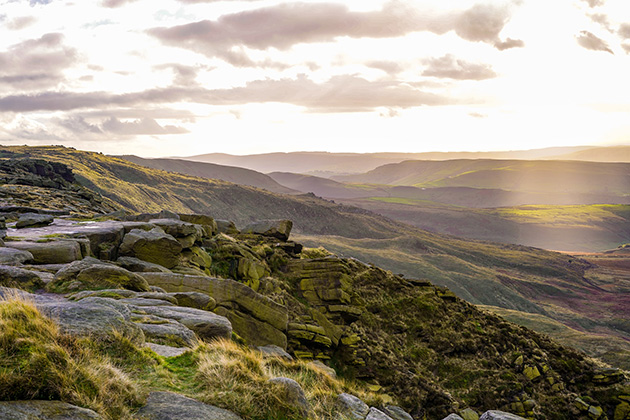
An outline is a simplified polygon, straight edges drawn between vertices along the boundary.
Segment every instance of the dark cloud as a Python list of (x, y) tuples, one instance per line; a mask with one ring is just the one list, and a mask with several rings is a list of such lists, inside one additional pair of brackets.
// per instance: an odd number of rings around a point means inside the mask
[(146, 91), (115, 95), (103, 92), (78, 93), (66, 92), (48, 92), (29, 95), (14, 95), (0, 98), (0, 111), (10, 112), (55, 111), (64, 111), (89, 108), (98, 109), (115, 106), (121, 107), (139, 106), (148, 104), (153, 105), (161, 103), (188, 102), (213, 105), (238, 105), (252, 103), (267, 103), (272, 102), (285, 103), (305, 107), (314, 112), (357, 111), (367, 111), (379, 107), (405, 108), (426, 105), (443, 105), (455, 102), (450, 98), (422, 91), (408, 84), (393, 80), (379, 81), (369, 81), (353, 75), (336, 76), (326, 82), (318, 84), (302, 75), (295, 79), (265, 80), (253, 81), (242, 87), (227, 89), (208, 90), (197, 87), (174, 87), (151, 89)]
[(403, 66), (396, 62), (390, 61), (372, 61), (367, 63), (366, 62), (366, 66), (377, 69), (381, 70), (391, 75), (396, 75), (404, 70)]
[(600, 6), (602, 6), (605, 4), (605, 0), (582, 0), (588, 3), (588, 5), (592, 8)]
[(189, 132), (186, 128), (170, 125), (162, 126), (153, 119), (149, 118), (145, 118), (131, 122), (124, 122), (112, 117), (101, 124), (104, 130), (115, 134), (124, 135), (156, 135), (179, 134), (184, 134)]
[(504, 41), (499, 41), (494, 44), (497, 49), (501, 51), (508, 49), (515, 48), (521, 48), (525, 46), (524, 42), (525, 41), (508, 38)]
[(6, 27), (11, 30), (20, 30), (25, 28), (31, 25), (37, 21), (36, 17), (30, 16), (23, 16), (21, 17), (17, 17), (11, 20), (6, 23)]
[(13, 88), (29, 89), (55, 86), (63, 80), (63, 71), (76, 62), (76, 50), (63, 46), (63, 36), (58, 33), (44, 34), (41, 38), (28, 40), (12, 46), (7, 50), (0, 53), (0, 85), (8, 85)]
[[(499, 39), (499, 34), (511, 16), (509, 6), (476, 5), (465, 11), (443, 13), (421, 12), (403, 1), (389, 1), (380, 11), (360, 12), (350, 11), (345, 5), (330, 3), (286, 3), (222, 16), (215, 21), (204, 20), (174, 27), (158, 27), (147, 31), (165, 44), (190, 49), (206, 55), (221, 58), (236, 66), (260, 66), (260, 63), (253, 63), (244, 50), (245, 47), (260, 50), (271, 48), (286, 50), (299, 43), (327, 42), (343, 36), (355, 38), (385, 38), (402, 36), (412, 32), (429, 31), (439, 35), (453, 30), (463, 39), (475, 42), (483, 42), (499, 46), (505, 44)], [(517, 46), (515, 40), (507, 40), (508, 45)]]
[(620, 25), (618, 32), (619, 36), (624, 39), (630, 39), (630, 23), (624, 23)]
[(453, 55), (448, 54), (442, 57), (425, 60), (427, 67), (422, 74), (425, 76), (429, 76), (441, 78), (447, 78), (459, 80), (483, 80), (496, 77), (496, 73), (492, 69), (491, 65), (472, 63), (455, 58)]
[(74, 116), (69, 118), (59, 121), (59, 125), (75, 133), (81, 133), (79, 134), (87, 133), (102, 134), (103, 130), (97, 125), (88, 123), (83, 116)]
[(603, 40), (599, 38), (592, 33), (587, 31), (581, 31), (581, 32), (577, 39), (578, 44), (584, 48), (591, 50), (598, 51), (604, 51), (610, 53), (614, 55), (613, 51), (609, 47), (607, 43)]

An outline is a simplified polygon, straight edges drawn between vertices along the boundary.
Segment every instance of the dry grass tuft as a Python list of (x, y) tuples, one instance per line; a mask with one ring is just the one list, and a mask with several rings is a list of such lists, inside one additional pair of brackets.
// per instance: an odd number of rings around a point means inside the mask
[(93, 409), (108, 419), (123, 419), (131, 417), (130, 408), (139, 404), (140, 392), (134, 381), (112, 363), (109, 358), (93, 350), (90, 342), (61, 334), (54, 322), (42, 315), (32, 303), (18, 295), (6, 297), (0, 301), (0, 400), (28, 400), (32, 399), (61, 400), (77, 405)]

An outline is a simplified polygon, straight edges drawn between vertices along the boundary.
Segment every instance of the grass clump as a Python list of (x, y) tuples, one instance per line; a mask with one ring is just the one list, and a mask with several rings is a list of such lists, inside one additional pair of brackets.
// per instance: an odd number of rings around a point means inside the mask
[(337, 409), (337, 395), (343, 392), (352, 393), (372, 405), (378, 405), (382, 402), (377, 395), (357, 389), (351, 383), (334, 378), (312, 363), (301, 361), (289, 361), (279, 358), (264, 358), (261, 353), (252, 351), (233, 342), (225, 340), (221, 340), (207, 344), (203, 344), (195, 350), (199, 353), (197, 374), (194, 381), (199, 384), (199, 398), (208, 403), (234, 411), (245, 419), (302, 419), (301, 414), (295, 408), (279, 398), (277, 385), (267, 381), (272, 378), (285, 377), (292, 379), (299, 383), (304, 390), (311, 412), (310, 418), (314, 420), (336, 418), (342, 418)]
[(0, 301), (0, 400), (60, 400), (98, 411), (105, 419), (121, 419), (130, 418), (130, 408), (139, 405), (142, 393), (132, 379), (120, 369), (114, 365), (108, 357), (96, 351), (88, 340), (75, 338), (62, 334), (54, 323), (39, 312), (33, 304), (15, 296)]

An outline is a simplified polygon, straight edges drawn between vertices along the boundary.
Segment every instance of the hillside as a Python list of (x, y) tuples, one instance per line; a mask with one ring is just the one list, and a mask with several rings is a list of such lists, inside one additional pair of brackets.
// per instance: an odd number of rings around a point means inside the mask
[(630, 331), (619, 327), (615, 320), (629, 308), (621, 296), (612, 291), (602, 291), (583, 277), (592, 264), (569, 256), (532, 248), (471, 241), (431, 233), (387, 219), (368, 211), (349, 206), (339, 205), (308, 195), (297, 196), (281, 195), (216, 180), (202, 179), (179, 174), (144, 168), (124, 160), (60, 147), (2, 147), (0, 156), (16, 158), (32, 157), (63, 163), (72, 168), (78, 181), (129, 210), (151, 212), (167, 208), (183, 213), (207, 213), (219, 219), (231, 219), (239, 226), (261, 219), (292, 219), (299, 238), (309, 246), (323, 246), (339, 254), (370, 262), (412, 278), (426, 278), (439, 285), (447, 286), (459, 296), (472, 303), (498, 306), (533, 313), (545, 314), (586, 331), (594, 331), (628, 339)]
[(554, 159), (569, 160), (591, 161), (598, 162), (630, 162), (630, 146), (612, 146), (608, 147), (597, 147), (575, 151), (570, 153), (562, 154), (553, 157)]
[(478, 160), (426, 161), (407, 161), (396, 164), (385, 165), (363, 174), (357, 175), (340, 176), (333, 178), (341, 182), (414, 186), (419, 187), (464, 187), (490, 189), (498, 189), (531, 193), (586, 194), (599, 194), (604, 193), (621, 197), (627, 197), (630, 190), (630, 164), (569, 161), (539, 161), (493, 160), (484, 159)]
[(242, 185), (255, 187), (278, 193), (294, 194), (299, 192), (280, 185), (268, 176), (264, 174), (251, 170), (241, 168), (198, 162), (194, 162), (176, 159), (146, 159), (131, 155), (121, 156), (119, 157), (145, 167), (194, 176), (204, 178), (216, 179)]
[(286, 153), (272, 153), (240, 156), (218, 153), (214, 153), (177, 158), (187, 160), (205, 162), (246, 168), (265, 173), (274, 172), (289, 172), (325, 176), (365, 172), (386, 164), (402, 162), (408, 160), (441, 160), (464, 159), (540, 159), (560, 154), (587, 149), (587, 147), (552, 148), (518, 151), (492, 152), (436, 152), (414, 153), (363, 153), (296, 152)]

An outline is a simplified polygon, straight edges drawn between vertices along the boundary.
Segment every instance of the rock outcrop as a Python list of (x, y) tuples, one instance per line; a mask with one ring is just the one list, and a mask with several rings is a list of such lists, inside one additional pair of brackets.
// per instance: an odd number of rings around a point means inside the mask
[(146, 405), (139, 410), (138, 415), (148, 420), (206, 420), (210, 419), (217, 420), (243, 420), (232, 412), (211, 405), (205, 404), (178, 394), (169, 392), (152, 392), (149, 395)]
[(49, 401), (32, 400), (28, 401), (0, 401), (0, 418), (10, 420), (101, 420), (101, 416), (91, 410), (79, 407), (59, 401)]

